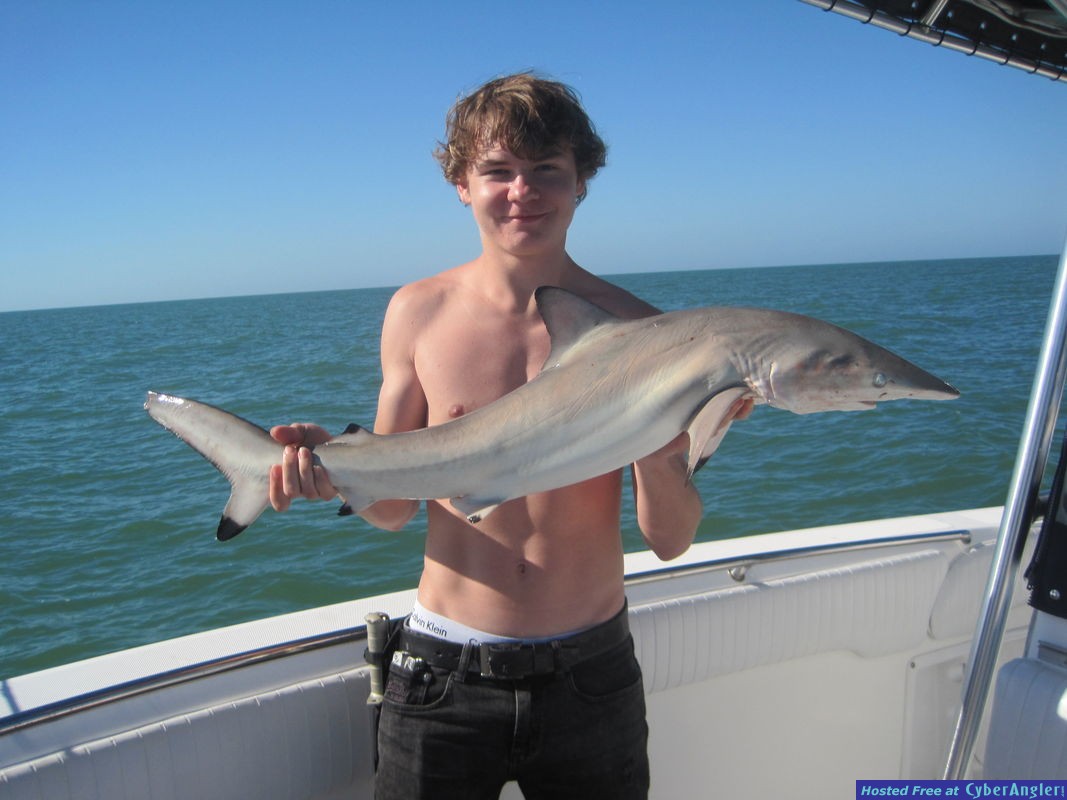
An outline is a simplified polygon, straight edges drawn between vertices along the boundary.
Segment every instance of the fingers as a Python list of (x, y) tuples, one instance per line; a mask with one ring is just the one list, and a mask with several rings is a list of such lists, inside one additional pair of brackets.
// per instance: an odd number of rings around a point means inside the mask
[(314, 469), (314, 462), (310, 451), (306, 448), (302, 447), (297, 450), (297, 470), (300, 484), (299, 489), (303, 497), (310, 499), (315, 499), (319, 496), (317, 490)]
[(315, 499), (319, 496), (315, 489), (315, 482), (311, 462), (311, 454), (308, 448), (288, 446), (284, 451), (282, 463), (282, 482), (283, 490), (289, 498), (302, 497), (309, 499)]
[(317, 425), (306, 423), (294, 423), (289, 425), (282, 425), (274, 426), (270, 431), (270, 436), (283, 445), (289, 445), (314, 447), (327, 441), (332, 437), (325, 429)]
[(283, 445), (294, 445), (298, 446), (304, 444), (304, 432), (298, 425), (280, 425), (270, 428), (270, 436)]
[(332, 436), (320, 426), (306, 423), (274, 426), (270, 431), (270, 436), (279, 443), (285, 445), (281, 463), (270, 467), (268, 492), (271, 505), (277, 511), (286, 511), (291, 505), (292, 499), (298, 497), (327, 500), (336, 496), (337, 492), (330, 481), (325, 470), (317, 464), (310, 448), (328, 441)]
[(336, 491), (330, 482), (324, 469), (317, 463), (311, 450), (305, 447), (301, 447), (296, 452), (297, 471), (299, 479), (301, 495), (308, 499), (319, 499), (328, 500), (336, 495)]
[(330, 500), (338, 496), (338, 491), (332, 484), (325, 469), (321, 466), (316, 464), (313, 468), (314, 474), (314, 481), (319, 497), (324, 500)]
[(282, 478), (283, 468), (281, 464), (271, 466), (269, 473), (269, 496), (270, 502), (275, 511), (282, 512), (286, 511), (291, 505), (291, 498), (284, 493)]
[(329, 500), (336, 496), (337, 492), (330, 481), (325, 470), (316, 463), (312, 451), (307, 448), (288, 445), (283, 452), (281, 464), (272, 466), (269, 475), (269, 496), (272, 507), (278, 511), (286, 511), (290, 506), (293, 498), (302, 497), (311, 500)]
[(281, 467), (282, 471), (282, 489), (285, 495), (290, 498), (300, 497), (304, 495), (301, 485), (298, 462), (298, 448), (291, 445), (284, 449)]

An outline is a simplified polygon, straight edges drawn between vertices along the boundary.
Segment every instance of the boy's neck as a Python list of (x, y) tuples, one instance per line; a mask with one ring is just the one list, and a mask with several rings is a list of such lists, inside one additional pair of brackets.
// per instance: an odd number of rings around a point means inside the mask
[(509, 255), (499, 256), (485, 252), (472, 263), (481, 291), (487, 296), (502, 304), (507, 304), (519, 310), (531, 308), (533, 304), (533, 294), (537, 288), (544, 285), (567, 286), (581, 269), (564, 250), (558, 256), (551, 258), (517, 258)]

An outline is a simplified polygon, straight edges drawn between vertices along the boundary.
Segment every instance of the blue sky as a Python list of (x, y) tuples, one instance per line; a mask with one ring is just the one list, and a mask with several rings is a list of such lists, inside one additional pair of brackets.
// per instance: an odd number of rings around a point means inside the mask
[(57, 2), (0, 2), (0, 310), (396, 285), (469, 259), (479, 252), (475, 227), (430, 156), (455, 96), (498, 74), (532, 68), (574, 85), (609, 146), (609, 164), (593, 182), (571, 230), (570, 250), (578, 261), (597, 273), (1027, 254), (1060, 252), (1067, 229), (1067, 86), (898, 37), (791, 0), (712, 2), (365, 3), (361, 2)]

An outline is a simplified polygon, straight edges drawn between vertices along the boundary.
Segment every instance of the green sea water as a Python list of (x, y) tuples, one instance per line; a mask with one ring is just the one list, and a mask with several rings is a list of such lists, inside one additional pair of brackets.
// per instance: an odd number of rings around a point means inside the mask
[[(173, 636), (415, 585), (421, 564), (424, 523), (421, 515), (400, 534), (375, 530), (357, 518), (338, 518), (327, 504), (303, 504), (284, 516), (268, 512), (248, 533), (223, 544), (213, 535), (229, 486), (201, 458), (151, 421), (141, 407), (147, 389), (189, 396), (224, 407), (262, 425), (307, 420), (339, 431), (350, 422), (372, 423), (379, 381), (378, 332), (391, 289), (359, 290), (7, 313), (0, 315), (0, 428), (7, 446), (0, 478), (0, 678)], [(701, 541), (842, 522), (1001, 504), (1006, 494), (1055, 274), (1055, 257), (1031, 257), (631, 274), (612, 279), (665, 310), (704, 305), (758, 305), (809, 314), (842, 325), (901, 354), (958, 387), (963, 397), (951, 403), (895, 403), (868, 413), (800, 415), (763, 407), (733, 429), (697, 479), (705, 504)], [(628, 551), (642, 547), (628, 495), (624, 500), (624, 537)]]

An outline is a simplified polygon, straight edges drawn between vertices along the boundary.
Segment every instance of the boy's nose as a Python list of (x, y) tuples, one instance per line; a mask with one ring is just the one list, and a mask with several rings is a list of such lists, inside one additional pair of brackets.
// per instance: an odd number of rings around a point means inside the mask
[(516, 174), (509, 185), (508, 199), (514, 201), (519, 201), (528, 199), (532, 196), (536, 195), (536, 188), (532, 182), (528, 180), (526, 176), (521, 172)]

